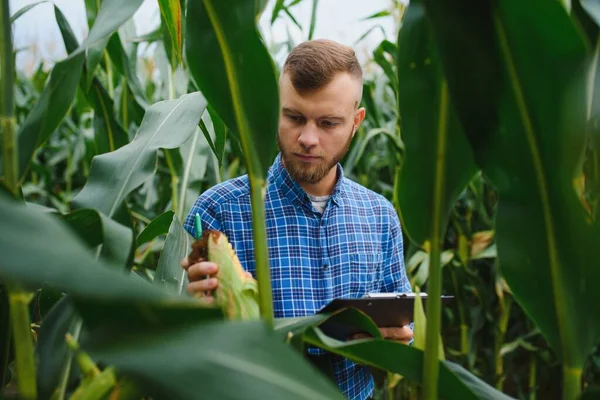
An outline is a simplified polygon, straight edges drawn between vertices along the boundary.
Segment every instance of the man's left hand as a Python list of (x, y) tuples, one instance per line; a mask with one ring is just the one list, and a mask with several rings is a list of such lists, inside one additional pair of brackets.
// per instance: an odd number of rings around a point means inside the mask
[[(413, 332), (409, 326), (404, 326), (402, 327), (395, 327), (379, 328), (380, 331), (384, 339), (398, 341), (405, 344), (409, 344), (413, 337)], [(350, 340), (353, 340), (365, 338), (371, 338), (372, 336), (368, 334), (355, 334), (350, 337)]]

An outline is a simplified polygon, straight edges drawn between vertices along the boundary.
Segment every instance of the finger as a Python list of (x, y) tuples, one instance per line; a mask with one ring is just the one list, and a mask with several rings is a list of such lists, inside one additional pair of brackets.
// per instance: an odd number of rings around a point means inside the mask
[(185, 269), (187, 269), (190, 265), (188, 258), (189, 257), (186, 257), (181, 260), (181, 266)]
[(372, 338), (373, 336), (369, 334), (363, 333), (358, 333), (350, 335), (350, 340), (356, 340), (361, 339)]
[(190, 282), (205, 278), (208, 275), (212, 276), (217, 273), (218, 267), (214, 262), (202, 261), (204, 262), (197, 263), (190, 266), (187, 270), (188, 278)]
[(202, 294), (198, 293), (194, 293), (193, 296), (194, 297), (198, 299), (198, 300), (206, 305), (210, 305), (214, 304), (215, 300), (216, 299), (212, 296), (208, 295), (209, 296)]
[(245, 273), (248, 278), (253, 278), (253, 276), (250, 272), (246, 271)]
[(385, 339), (400, 340), (406, 340), (410, 341), (413, 336), (412, 330), (408, 327), (393, 327), (389, 328), (380, 328), (381, 332)]
[(209, 279), (204, 279), (189, 283), (186, 290), (190, 294), (203, 294), (207, 291), (212, 291), (218, 287), (218, 280), (215, 278), (211, 278)]

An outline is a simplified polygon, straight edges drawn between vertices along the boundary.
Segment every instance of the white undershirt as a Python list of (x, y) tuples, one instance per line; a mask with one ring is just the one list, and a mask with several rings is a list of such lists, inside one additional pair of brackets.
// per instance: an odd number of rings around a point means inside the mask
[(327, 202), (330, 196), (329, 195), (323, 196), (316, 196), (308, 195), (311, 201), (313, 206), (318, 210), (318, 212), (322, 214), (325, 208)]

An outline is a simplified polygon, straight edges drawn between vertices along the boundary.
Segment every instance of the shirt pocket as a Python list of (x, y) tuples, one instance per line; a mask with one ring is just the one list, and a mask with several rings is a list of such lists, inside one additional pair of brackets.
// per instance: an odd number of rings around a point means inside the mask
[(348, 288), (350, 297), (361, 297), (370, 292), (377, 291), (379, 287), (380, 275), (382, 259), (382, 254), (379, 252), (361, 252), (357, 253), (352, 253), (349, 258), (349, 286)]

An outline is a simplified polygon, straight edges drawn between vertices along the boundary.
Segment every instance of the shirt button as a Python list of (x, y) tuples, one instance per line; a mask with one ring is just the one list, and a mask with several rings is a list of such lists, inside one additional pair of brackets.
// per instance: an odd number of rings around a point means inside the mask
[(327, 270), (329, 266), (329, 265), (325, 263), (323, 266), (324, 270)]

